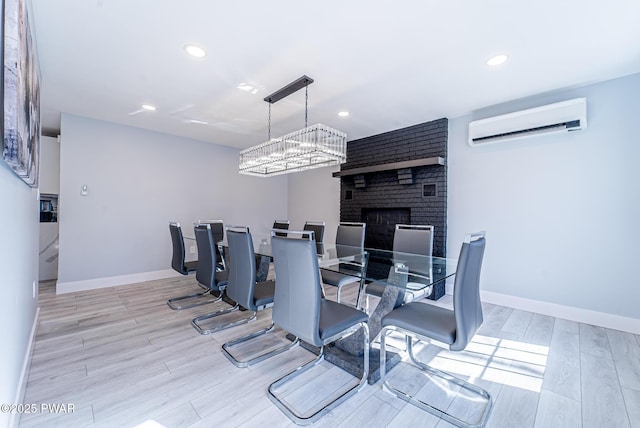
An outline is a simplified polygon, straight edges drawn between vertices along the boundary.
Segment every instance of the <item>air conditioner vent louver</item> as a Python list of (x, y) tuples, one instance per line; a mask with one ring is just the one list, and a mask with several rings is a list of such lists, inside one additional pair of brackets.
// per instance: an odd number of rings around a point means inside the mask
[(586, 128), (586, 98), (578, 98), (571, 100), (507, 114), (471, 122), (469, 126), (469, 144), (473, 146), (502, 141), (518, 139), (538, 135), (559, 132), (575, 131)]

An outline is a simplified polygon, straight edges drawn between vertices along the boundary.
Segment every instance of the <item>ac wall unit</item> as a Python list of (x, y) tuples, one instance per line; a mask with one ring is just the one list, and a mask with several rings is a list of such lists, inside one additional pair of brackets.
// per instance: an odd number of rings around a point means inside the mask
[(586, 110), (586, 98), (577, 98), (569, 100), (475, 121), (469, 122), (469, 137), (468, 141), (471, 146), (477, 146), (495, 142), (518, 139), (538, 135), (560, 132), (567, 132), (580, 130), (587, 127)]

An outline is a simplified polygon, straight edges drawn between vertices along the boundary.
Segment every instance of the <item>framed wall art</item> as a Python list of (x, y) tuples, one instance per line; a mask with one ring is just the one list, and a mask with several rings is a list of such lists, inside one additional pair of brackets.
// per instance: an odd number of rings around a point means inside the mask
[(33, 36), (27, 9), (26, 0), (0, 0), (3, 14), (2, 31), (3, 42), (2, 49), (2, 100), (4, 108), (4, 120), (2, 124), (2, 154), (5, 162), (31, 187), (38, 187), (40, 128), (40, 100), (39, 71)]

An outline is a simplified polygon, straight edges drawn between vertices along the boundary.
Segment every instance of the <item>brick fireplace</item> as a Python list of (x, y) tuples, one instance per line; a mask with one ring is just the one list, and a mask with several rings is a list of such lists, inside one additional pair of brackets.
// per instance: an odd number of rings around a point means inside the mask
[(347, 161), (334, 176), (341, 178), (340, 220), (352, 222), (367, 222), (367, 233), (365, 245), (369, 247), (391, 249), (395, 224), (428, 224), (434, 226), (434, 256), (446, 257), (447, 163), (448, 120), (445, 118), (347, 142)]

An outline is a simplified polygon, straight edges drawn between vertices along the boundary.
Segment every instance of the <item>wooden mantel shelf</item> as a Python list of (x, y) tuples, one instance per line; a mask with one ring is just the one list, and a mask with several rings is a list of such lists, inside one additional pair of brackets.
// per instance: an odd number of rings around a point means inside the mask
[(434, 165), (444, 165), (446, 160), (442, 157), (432, 157), (428, 158), (425, 158), (399, 162), (376, 165), (365, 167), (348, 169), (332, 173), (333, 177), (341, 177), (385, 171)]

